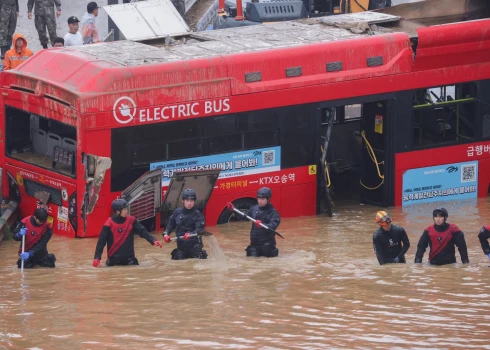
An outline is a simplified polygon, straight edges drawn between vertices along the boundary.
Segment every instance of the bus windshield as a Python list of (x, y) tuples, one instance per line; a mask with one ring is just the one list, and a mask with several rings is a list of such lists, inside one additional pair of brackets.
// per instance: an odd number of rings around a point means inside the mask
[(6, 109), (6, 155), (12, 158), (63, 174), (74, 177), (75, 173), (76, 135), (76, 128), (72, 126), (49, 119), (7, 106)]

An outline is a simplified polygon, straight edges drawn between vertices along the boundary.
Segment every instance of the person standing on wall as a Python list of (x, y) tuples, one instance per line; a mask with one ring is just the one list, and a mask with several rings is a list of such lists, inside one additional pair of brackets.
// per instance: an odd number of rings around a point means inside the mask
[[(49, 34), (51, 45), (54, 46), (54, 42), (57, 37), (56, 30), (56, 20), (61, 14), (61, 0), (28, 0), (28, 18), (32, 20), (32, 11), (34, 6), (35, 26), (39, 36), (40, 43), (44, 49), (48, 49), (48, 38), (46, 34), (46, 27)], [(55, 6), (56, 8), (56, 14), (55, 11)]]

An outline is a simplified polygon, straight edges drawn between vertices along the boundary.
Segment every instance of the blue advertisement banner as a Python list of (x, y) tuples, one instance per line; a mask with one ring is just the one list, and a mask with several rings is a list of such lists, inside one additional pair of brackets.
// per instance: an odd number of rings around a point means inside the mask
[(281, 160), (281, 148), (278, 146), (251, 150), (206, 156), (153, 163), (150, 164), (150, 170), (159, 168), (162, 169), (162, 185), (167, 187), (174, 172), (217, 169), (221, 169), (220, 178), (226, 178), (277, 171), (281, 170), (280, 162)]
[(478, 172), (478, 161), (459, 163), (407, 170), (403, 175), (403, 197), (402, 206), (418, 203), (425, 203), (438, 201), (477, 198)]

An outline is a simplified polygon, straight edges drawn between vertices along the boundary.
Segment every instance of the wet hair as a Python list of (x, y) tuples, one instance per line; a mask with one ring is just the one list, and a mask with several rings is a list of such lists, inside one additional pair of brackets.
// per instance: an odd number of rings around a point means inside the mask
[(53, 46), (57, 43), (61, 43), (64, 47), (64, 39), (60, 37), (57, 37), (54, 39)]
[(37, 208), (34, 213), (34, 217), (36, 218), (42, 223), (46, 222), (48, 217), (48, 213), (46, 209), (42, 208)]

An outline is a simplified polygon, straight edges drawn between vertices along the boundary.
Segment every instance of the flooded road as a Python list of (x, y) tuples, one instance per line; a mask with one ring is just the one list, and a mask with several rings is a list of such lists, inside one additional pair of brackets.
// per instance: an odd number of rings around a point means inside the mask
[(379, 266), (373, 252), (372, 235), (377, 228), (373, 218), (380, 208), (356, 205), (338, 207), (334, 219), (322, 216), (283, 220), (279, 230), (287, 240), (278, 240), (279, 258), (246, 258), (244, 250), (248, 243), (249, 223), (241, 222), (211, 228), (227, 260), (218, 259), (205, 241), (210, 260), (170, 261), (170, 253), (175, 243), (161, 249), (151, 246), (142, 239), (136, 238), (136, 253), (141, 265), (136, 267), (95, 268), (91, 267), (96, 239), (77, 240), (54, 236), (47, 248), (58, 257), (57, 268), (25, 271), (23, 277), (15, 265), (18, 243), (12, 240), (0, 242), (0, 312), (0, 349), (147, 349), (154, 348), (177, 349), (384, 349), (389, 348), (490, 349), (490, 263), (481, 250), (477, 235), (490, 213), (490, 201), (486, 197), (478, 202), (444, 203), (449, 212), (449, 221), (458, 225), (465, 233), (469, 251), (470, 265), (459, 264), (439, 267), (428, 266), (426, 253), (423, 265), (413, 265), (417, 241), (424, 228), (430, 224), (434, 204), (415, 206), (405, 213), (399, 208), (390, 210), (394, 222), (405, 227), (411, 242), (406, 264)]

